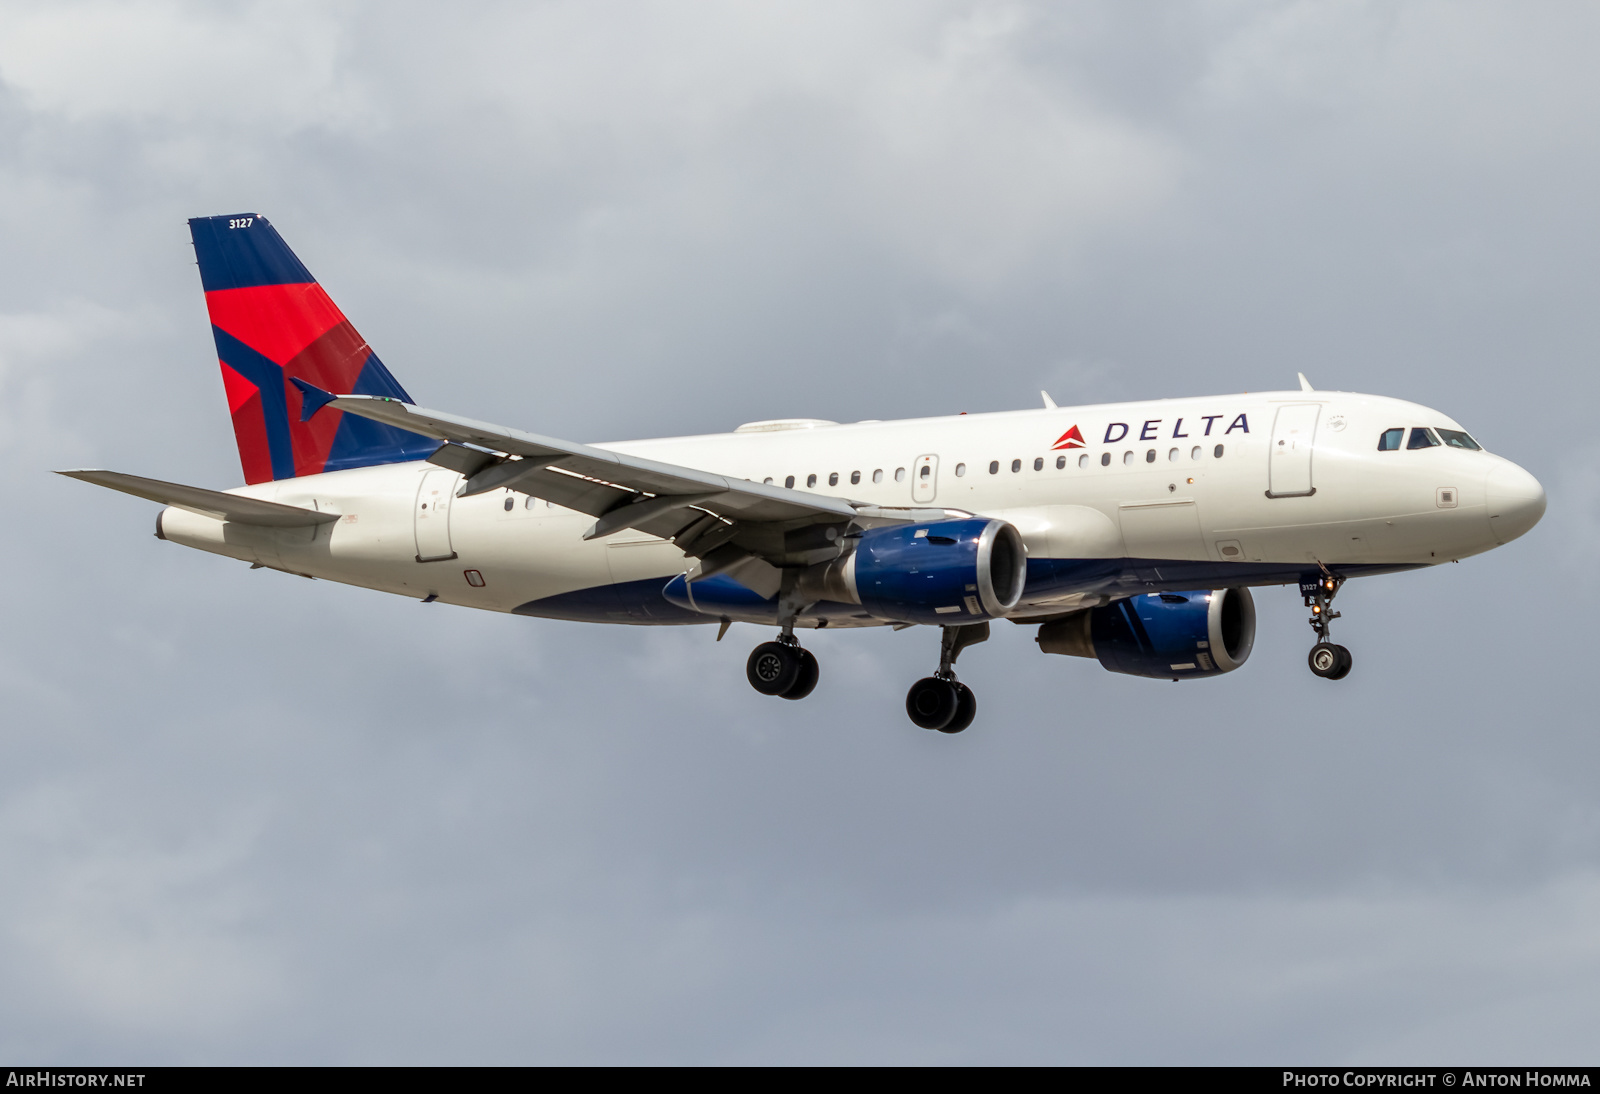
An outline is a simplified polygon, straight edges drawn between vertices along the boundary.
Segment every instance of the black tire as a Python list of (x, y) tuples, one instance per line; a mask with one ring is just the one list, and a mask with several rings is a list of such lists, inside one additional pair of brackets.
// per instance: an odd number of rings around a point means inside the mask
[(793, 688), (801, 672), (802, 660), (797, 654), (796, 648), (777, 642), (768, 642), (755, 647), (747, 662), (747, 678), (754, 689), (765, 695), (781, 695)]
[(907, 693), (906, 704), (907, 714), (915, 725), (928, 730), (942, 730), (952, 722), (959, 705), (958, 695), (952, 682), (933, 677), (918, 680)]
[(953, 687), (957, 694), (957, 709), (950, 722), (940, 732), (951, 734), (960, 733), (971, 725), (977, 712), (977, 702), (973, 690), (959, 682), (954, 682)]
[(1339, 662), (1334, 671), (1327, 678), (1333, 680), (1340, 680), (1348, 675), (1353, 665), (1353, 657), (1348, 649), (1339, 644), (1334, 647), (1338, 654)]
[(1308, 664), (1312, 672), (1319, 677), (1337, 679), (1339, 670), (1345, 663), (1345, 659), (1340, 656), (1341, 647), (1327, 642), (1317, 642), (1308, 654)]
[(781, 697), (788, 700), (799, 700), (808, 696), (815, 688), (819, 679), (819, 665), (815, 656), (809, 651), (802, 648), (791, 648), (794, 653), (798, 654), (801, 664), (797, 679), (792, 687), (781, 693)]

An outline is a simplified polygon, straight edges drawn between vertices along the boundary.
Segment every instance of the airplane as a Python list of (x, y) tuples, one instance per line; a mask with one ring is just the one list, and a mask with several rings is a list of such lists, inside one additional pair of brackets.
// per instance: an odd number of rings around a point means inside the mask
[(747, 659), (747, 681), (763, 695), (802, 700), (818, 685), (819, 665), (796, 631), (865, 627), (937, 627), (939, 669), (911, 685), (905, 708), (915, 726), (955, 734), (972, 725), (978, 702), (953, 668), (962, 649), (987, 639), (992, 620), (1035, 626), (1041, 652), (1093, 659), (1112, 672), (1167, 681), (1216, 676), (1244, 665), (1257, 630), (1251, 587), (1296, 584), (1311, 615), (1310, 671), (1332, 681), (1349, 674), (1353, 656), (1329, 638), (1335, 597), (1346, 580), (1451, 562), (1501, 546), (1529, 531), (1545, 513), (1545, 492), (1532, 474), (1483, 448), (1458, 422), (1424, 405), (1373, 395), (1317, 390), (1300, 374), (1298, 390), (1063, 407), (1044, 395), (1040, 409), (849, 424), (801, 418), (751, 422), (722, 434), (585, 445), (418, 407), (264, 216), (238, 214), (189, 220), (246, 486), (217, 491), (92, 468), (58, 473), (161, 503), (156, 537), (267, 568), (437, 602), (550, 619), (649, 625), (719, 624), (718, 642), (735, 621), (777, 628)]

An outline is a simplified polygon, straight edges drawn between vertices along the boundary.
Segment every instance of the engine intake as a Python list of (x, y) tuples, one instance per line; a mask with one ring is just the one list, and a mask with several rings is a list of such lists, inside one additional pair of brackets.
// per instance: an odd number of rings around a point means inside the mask
[(1244, 665), (1252, 649), (1257, 625), (1253, 599), (1247, 587), (1216, 590), (1153, 593), (1078, 612), (1041, 626), (1037, 640), (1043, 652), (1096, 658), (1108, 671), (1153, 678), (1219, 675)]

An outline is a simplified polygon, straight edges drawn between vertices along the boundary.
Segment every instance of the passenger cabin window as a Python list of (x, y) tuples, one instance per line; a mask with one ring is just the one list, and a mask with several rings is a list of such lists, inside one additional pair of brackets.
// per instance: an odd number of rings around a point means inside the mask
[(874, 484), (882, 484), (884, 473), (882, 469), (875, 469), (872, 476), (872, 480)]
[(989, 473), (992, 475), (997, 474), (999, 470), (999, 461), (991, 461), (989, 468)]
[(1104, 452), (1102, 454), (1100, 462), (1103, 467), (1109, 466), (1111, 461), (1111, 452)]
[(836, 473), (830, 473), (828, 480), (828, 484), (831, 486), (837, 486), (839, 481), (839, 475)]
[(1445, 445), (1455, 448), (1476, 451), (1481, 451), (1481, 446), (1465, 432), (1453, 430), (1441, 429), (1437, 430), (1438, 435), (1442, 438)]
[(764, 478), (763, 483), (765, 485), (771, 485), (775, 482), (771, 476)]
[(861, 480), (861, 473), (858, 469), (857, 471), (852, 471), (850, 478), (850, 483), (853, 485), (859, 484)]
[(1011, 470), (1014, 474), (1020, 472), (1022, 464), (1020, 459), (1013, 459), (1011, 466)]
[(785, 478), (785, 487), (790, 489), (794, 488), (795, 482), (795, 478), (792, 474)]
[(955, 475), (958, 477), (963, 477), (966, 472), (966, 467), (965, 463), (957, 463), (955, 470)]
[(1146, 452), (1145, 461), (1148, 463), (1154, 463), (1156, 459), (1157, 453), (1155, 449), (1151, 449)]
[(817, 482), (817, 476), (815, 473), (808, 475), (806, 483), (808, 488), (814, 488)]
[(919, 474), (922, 479), (928, 479), (931, 474), (931, 465), (924, 463), (920, 469)]
[(1079, 456), (1078, 467), (1082, 469), (1086, 468), (1089, 463), (1089, 457), (1086, 453)]
[(1431, 430), (1420, 427), (1412, 427), (1406, 449), (1411, 450), (1423, 449), (1440, 445), (1440, 441), (1433, 434)]
[(906, 470), (903, 466), (895, 470), (894, 476), (895, 482), (903, 482), (905, 478)]
[(1043, 466), (1043, 458), (1036, 458), (1033, 463), (1033, 468), (1036, 472), (1042, 470)]
[(1067, 460), (1067, 456), (1063, 455), (1057, 457), (1056, 464), (1056, 468), (1060, 470), (1065, 468)]
[(1224, 445), (1219, 444), (1214, 447), (1214, 458), (1221, 458), (1224, 453)]

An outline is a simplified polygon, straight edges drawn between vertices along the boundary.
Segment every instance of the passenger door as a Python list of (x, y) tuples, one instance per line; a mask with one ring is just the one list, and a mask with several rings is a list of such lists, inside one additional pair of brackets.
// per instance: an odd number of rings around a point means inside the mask
[(1315, 493), (1312, 463), (1315, 435), (1321, 404), (1295, 404), (1279, 407), (1275, 420), (1269, 457), (1269, 483), (1268, 496), (1274, 498), (1308, 496)]
[(458, 557), (452, 548), (449, 522), (451, 504), (459, 475), (453, 471), (441, 469), (427, 471), (422, 478), (415, 503), (414, 522), (417, 562), (454, 559)]

